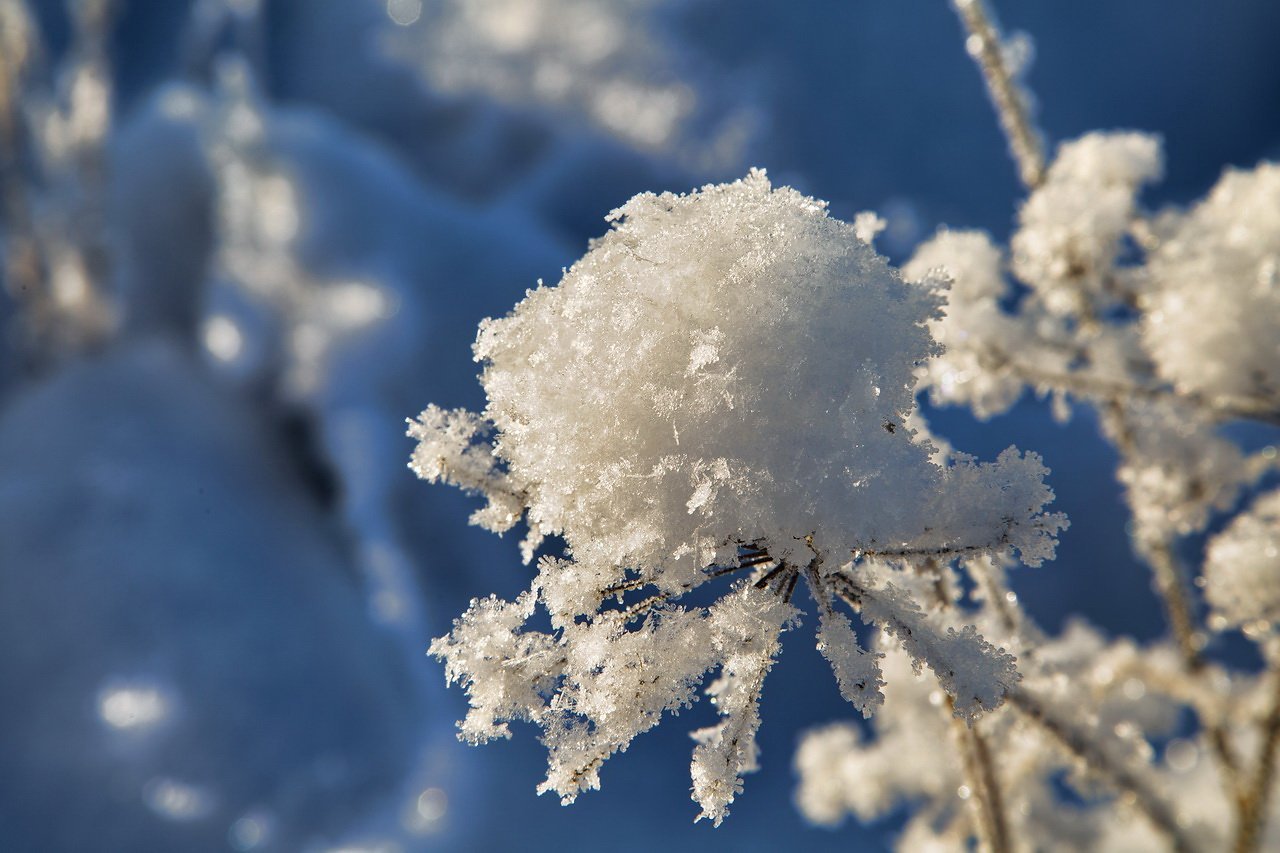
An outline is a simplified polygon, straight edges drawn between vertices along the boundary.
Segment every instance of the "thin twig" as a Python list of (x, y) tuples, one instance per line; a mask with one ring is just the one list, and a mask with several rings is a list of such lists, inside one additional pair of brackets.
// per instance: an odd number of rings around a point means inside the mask
[(1189, 406), (1215, 419), (1226, 420), (1250, 420), (1269, 425), (1280, 425), (1280, 408), (1274, 401), (1246, 399), (1217, 398), (1193, 392), (1185, 392), (1168, 385), (1131, 382), (1093, 375), (1084, 370), (1058, 372), (1034, 367), (1019, 362), (1012, 356), (989, 346), (976, 353), (984, 368), (994, 373), (1006, 372), (1028, 385), (1065, 392), (1078, 397), (1100, 399), (1105, 403), (1118, 405), (1134, 398)]
[(990, 542), (962, 545), (945, 545), (918, 548), (912, 547), (872, 549), (862, 548), (851, 549), (855, 559), (868, 557), (890, 559), (918, 558), (943, 559), (950, 560), (974, 554), (992, 551), (1008, 544), (1008, 531)]
[(1001, 37), (983, 0), (952, 0), (952, 4), (967, 32), (966, 49), (979, 67), (1024, 185), (1032, 190), (1044, 179), (1045, 165), (1041, 135), (1032, 121), (1027, 97), (1007, 65)]
[(1196, 629), (1196, 623), (1183, 571), (1170, 544), (1165, 541), (1143, 541), (1138, 543), (1138, 548), (1152, 568), (1155, 589), (1164, 604), (1166, 615), (1186, 669), (1190, 672), (1197, 672), (1203, 668), (1204, 662), (1201, 652), (1202, 639)]
[(1106, 781), (1119, 792), (1131, 798), (1136, 807), (1169, 842), (1174, 850), (1187, 853), (1193, 849), (1189, 841), (1180, 830), (1177, 821), (1168, 804), (1138, 775), (1118, 761), (1094, 738), (1074, 725), (1056, 717), (1036, 698), (1021, 688), (1014, 686), (1006, 694), (1007, 701), (1021, 713), (1024, 719), (1034, 724), (1047, 733), (1068, 752), (1085, 763), (1089, 770)]
[(1269, 711), (1263, 725), (1263, 737), (1256, 771), (1240, 798), (1240, 806), (1234, 849), (1238, 853), (1251, 853), (1260, 849), (1265, 836), (1268, 811), (1275, 782), (1277, 750), (1280, 745), (1280, 665), (1273, 667), (1274, 693)]
[(980, 848), (995, 853), (1006, 853), (1011, 849), (1009, 828), (991, 754), (985, 739), (976, 728), (955, 715), (954, 700), (948, 695), (947, 704), (970, 791), (969, 801), (976, 816), (975, 824)]
[(992, 846), (994, 853), (1001, 853), (1012, 849), (1009, 829), (1003, 795), (987, 740), (979, 731), (979, 722), (975, 721), (972, 725), (966, 726), (968, 736), (971, 741), (980, 780), (984, 790), (984, 809), (988, 812), (993, 831)]

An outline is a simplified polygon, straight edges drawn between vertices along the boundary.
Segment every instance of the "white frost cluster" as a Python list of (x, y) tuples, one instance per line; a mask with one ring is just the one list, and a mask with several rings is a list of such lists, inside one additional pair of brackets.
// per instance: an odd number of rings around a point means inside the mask
[[(932, 334), (945, 350), (922, 367), (922, 381), (940, 402), (964, 400), (981, 416), (1003, 412), (1012, 406), (1024, 391), (1023, 379), (992, 368), (1000, 365), (1005, 358), (992, 346), (989, 331), (1009, 327), (1000, 303), (1010, 291), (1003, 269), (1003, 253), (984, 232), (943, 230), (919, 247), (902, 271), (906, 278), (943, 291), (947, 300), (942, 315), (931, 321)], [(1018, 349), (1018, 343), (1005, 337), (998, 342), (1009, 349)]]
[[(922, 370), (922, 383), (937, 401), (969, 404), (981, 418), (999, 414), (1011, 407), (1027, 387), (1042, 393), (1087, 395), (1109, 391), (1133, 372), (1152, 372), (1135, 329), (1100, 325), (1100, 319), (1133, 303), (1140, 271), (1122, 263), (1137, 211), (1136, 198), (1141, 185), (1159, 175), (1163, 162), (1157, 138), (1134, 133), (1093, 133), (1063, 144), (1040, 186), (1031, 193), (1021, 210), (1007, 255), (982, 232), (943, 230), (921, 246), (904, 270), (910, 280), (935, 288), (941, 279), (951, 282), (943, 318), (935, 323), (935, 335), (946, 344), (946, 351)], [(1028, 291), (1014, 303), (1012, 281), (1019, 281)]]
[(1130, 405), (1124, 423), (1112, 422), (1104, 429), (1126, 445), (1127, 452), (1116, 474), (1122, 484), (1138, 529), (1146, 535), (1175, 536), (1188, 535), (1205, 528), (1214, 513), (1226, 510), (1238, 496), (1242, 485), (1251, 478), (1251, 467), (1238, 447), (1220, 435), (1215, 423), (1193, 409), (1173, 404), (1153, 405)]
[(825, 560), (838, 563), (850, 553), (923, 544), (944, 549), (958, 531), (966, 543), (1011, 542), (1034, 561), (1044, 557), (1044, 530), (1029, 523), (1049, 498), (1036, 457), (1008, 454), (993, 466), (965, 461), (946, 469), (929, 460), (930, 447), (901, 425), (914, 406), (914, 366), (937, 351), (923, 322), (937, 311), (933, 296), (905, 286), (886, 262), (816, 202), (790, 189), (774, 190), (760, 171), (737, 183), (710, 187), (688, 197), (641, 195), (610, 215), (615, 227), (555, 286), (533, 290), (509, 317), (483, 323), (475, 348), (489, 402), (485, 415), (498, 429), (497, 454), (508, 463), (511, 486), (524, 492), (531, 530), (561, 533), (572, 543), (576, 562), (614, 566), (651, 566), (665, 591), (679, 590), (738, 541), (768, 540), (778, 558), (806, 547), (793, 537), (809, 534)]
[(1280, 491), (1272, 491), (1257, 499), (1249, 511), (1237, 517), (1230, 526), (1211, 540), (1208, 547), (1204, 575), (1207, 597), (1215, 613), (1226, 625), (1239, 626), (1257, 622), (1280, 625)]
[[(505, 734), (504, 720), (529, 719), (542, 726), (552, 762), (545, 786), (567, 800), (596, 785), (599, 762), (696, 696), (692, 687), (713, 669), (721, 674), (709, 690), (725, 720), (699, 733), (692, 776), (703, 816), (719, 822), (755, 758), (756, 704), (781, 631), (798, 615), (789, 602), (802, 577), (821, 613), (819, 639), (844, 694), (867, 714), (881, 701), (878, 657), (859, 648), (850, 625), (832, 606), (839, 602), (895, 637), (952, 692), (955, 715), (970, 719), (996, 707), (1019, 677), (1011, 655), (987, 642), (972, 626), (937, 624), (932, 600), (915, 594), (914, 575), (962, 557), (1015, 553), (1033, 565), (1051, 556), (1062, 517), (1042, 512), (1051, 497), (1039, 458), (1009, 449), (992, 464), (961, 457), (939, 465), (933, 444), (906, 424), (914, 409), (915, 369), (939, 350), (926, 325), (939, 314), (935, 291), (909, 285), (847, 224), (828, 217), (824, 204), (788, 188), (774, 189), (761, 170), (742, 180), (683, 195), (639, 195), (609, 216), (614, 227), (554, 286), (532, 290), (509, 316), (483, 322), (475, 347), (489, 404), (482, 416), (430, 407), (410, 431), (420, 443), (411, 466), (425, 479), (449, 481), (489, 498), (474, 520), (498, 533), (510, 528), (524, 508), (529, 560), (544, 535), (559, 534), (568, 545), (566, 559), (542, 556), (533, 589), (514, 603), (480, 599), (431, 650), (468, 689), (472, 710), (462, 729), (474, 741)], [(709, 608), (682, 608), (675, 600), (702, 583), (736, 572), (748, 577)], [(523, 628), (539, 603), (550, 613), (551, 634)]]
[[(945, 349), (919, 369), (920, 384), (939, 402), (966, 404), (981, 418), (1006, 412), (1026, 389), (1053, 396), (1059, 416), (1070, 416), (1069, 400), (1095, 407), (1103, 433), (1117, 451), (1135, 550), (1151, 564), (1178, 643), (1141, 651), (1078, 627), (1048, 642), (1039, 636), (996, 574), (972, 571), (983, 605), (975, 627), (1017, 653), (1024, 681), (1015, 688), (1018, 717), (1003, 709), (980, 720), (974, 736), (998, 747), (993, 796), (972, 745), (957, 744), (964, 761), (922, 754), (883, 723), (900, 717), (891, 667), (875, 741), (867, 744), (853, 728), (828, 729), (801, 749), (801, 806), (815, 821), (832, 822), (848, 810), (867, 820), (906, 799), (925, 800), (899, 839), (905, 849), (953, 848), (978, 840), (1001, 848), (1000, 836), (1091, 849), (1222, 848), (1262, 846), (1265, 783), (1244, 794), (1247, 774), (1265, 781), (1269, 769), (1252, 769), (1259, 727), (1274, 732), (1273, 677), (1222, 672), (1205, 661), (1192, 591), (1183, 588), (1182, 537), (1199, 535), (1235, 511), (1237, 517), (1209, 542), (1201, 575), (1213, 631), (1240, 628), (1275, 666), (1274, 626), (1280, 618), (1280, 503), (1273, 489), (1275, 447), (1247, 455), (1224, 425), (1241, 419), (1280, 424), (1280, 165), (1226, 173), (1204, 201), (1152, 218), (1136, 201), (1142, 185), (1158, 177), (1163, 167), (1158, 139), (1137, 133), (1094, 133), (1064, 144), (1023, 205), (1007, 252), (981, 232), (943, 230), (919, 248), (903, 273), (924, 292), (944, 291), (945, 305), (930, 327)], [(1095, 781), (1124, 796), (1070, 809), (1051, 790), (1051, 780), (1066, 769), (1069, 782), (1088, 800)], [(1156, 753), (1183, 707), (1193, 710), (1200, 728)], [(933, 760), (937, 789), (900, 777), (897, 770)], [(959, 818), (953, 790), (978, 805)], [(1138, 822), (1117, 805), (1128, 800), (1146, 816)], [(992, 802), (1007, 826), (993, 825)]]
[[(943, 230), (920, 247), (903, 271), (927, 290), (949, 282), (943, 315), (931, 324), (936, 338), (947, 347), (920, 370), (921, 383), (938, 402), (966, 404), (982, 418), (1008, 411), (1025, 389), (1053, 395), (1063, 415), (1068, 397), (1102, 405), (1104, 432), (1122, 451), (1120, 471), (1142, 543), (1203, 530), (1215, 512), (1225, 511), (1259, 471), (1218, 428), (1222, 419), (1242, 415), (1275, 419), (1280, 410), (1280, 388), (1271, 377), (1280, 364), (1280, 294), (1276, 277), (1280, 240), (1280, 167), (1264, 165), (1251, 172), (1229, 172), (1206, 200), (1186, 213), (1175, 211), (1149, 221), (1135, 202), (1140, 186), (1160, 175), (1162, 159), (1157, 138), (1135, 133), (1093, 133), (1062, 145), (1045, 178), (1023, 205), (1008, 257), (982, 232)], [(1014, 280), (1027, 289), (1015, 298)]]
[[(944, 279), (951, 283), (943, 318), (934, 323), (934, 334), (947, 350), (922, 371), (922, 382), (939, 401), (964, 403), (984, 417), (1004, 412), (1025, 388), (1056, 395), (1146, 403), (1180, 395), (1215, 418), (1239, 413), (1276, 419), (1280, 400), (1280, 165), (1265, 163), (1250, 171), (1228, 171), (1205, 200), (1186, 211), (1173, 210), (1151, 219), (1136, 204), (1139, 189), (1162, 173), (1160, 142), (1148, 134), (1095, 132), (1061, 146), (1044, 179), (1022, 206), (1007, 256), (982, 233), (944, 230), (920, 247), (904, 270), (909, 279), (931, 288)], [(1013, 279), (1026, 287), (1026, 293), (1013, 300)]]
[(1135, 210), (1138, 187), (1160, 176), (1163, 158), (1156, 138), (1138, 133), (1093, 133), (1062, 145), (1041, 186), (1032, 193), (1019, 213), (1019, 227), (1011, 241), (1013, 272), (1036, 292), (1050, 313), (1061, 315), (1080, 311), (1082, 299), (1090, 306), (1104, 302), (1115, 286), (1110, 279), (1121, 238), (1127, 233)]
[(1280, 398), (1280, 164), (1265, 163), (1252, 170), (1228, 170), (1204, 201), (1184, 213), (1170, 213), (1155, 223), (1159, 244), (1148, 263), (1150, 286), (1144, 296), (1143, 339), (1155, 359), (1161, 375), (1185, 391), (1212, 397), (1226, 397), (1249, 401), (1274, 401)]

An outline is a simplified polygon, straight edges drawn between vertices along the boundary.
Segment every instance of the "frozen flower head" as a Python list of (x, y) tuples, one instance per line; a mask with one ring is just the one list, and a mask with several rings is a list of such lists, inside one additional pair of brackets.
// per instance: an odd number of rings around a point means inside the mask
[[(909, 285), (847, 224), (829, 217), (823, 204), (788, 188), (774, 189), (761, 170), (742, 180), (683, 195), (639, 195), (609, 216), (614, 227), (554, 286), (532, 290), (508, 317), (483, 323), (476, 346), (489, 403), (482, 416), (429, 408), (410, 431), (420, 441), (413, 464), (422, 477), (453, 481), (490, 498), (474, 520), (500, 532), (527, 514), (527, 559), (543, 534), (559, 533), (568, 545), (566, 559), (542, 558), (533, 589), (514, 603), (479, 601), (432, 650), (469, 689), (473, 709), (462, 729), (475, 740), (505, 734), (504, 719), (530, 719), (542, 725), (552, 758), (547, 785), (568, 800), (597, 783), (598, 764), (669, 711), (693, 700), (695, 683), (717, 666), (722, 676), (710, 687), (725, 722), (698, 734), (693, 793), (708, 818), (722, 818), (744, 772), (754, 766), (755, 703), (782, 631), (798, 614), (789, 602), (801, 577), (819, 605), (819, 642), (846, 697), (867, 714), (880, 702), (877, 656), (859, 650), (849, 621), (831, 606), (837, 600), (898, 638), (916, 661), (931, 666), (965, 717), (995, 706), (1016, 676), (1011, 659), (972, 631), (934, 626), (911, 591), (910, 568), (963, 556), (1018, 550), (1031, 563), (1049, 556), (1061, 518), (1040, 513), (1050, 496), (1039, 459), (1007, 450), (995, 464), (935, 464), (933, 446), (904, 422), (914, 408), (915, 367), (938, 350), (926, 326), (938, 313), (937, 295)], [(675, 602), (687, 591), (715, 579), (728, 593), (709, 608), (681, 608)], [(549, 611), (554, 634), (522, 630), (538, 602)]]
[(1143, 338), (1161, 373), (1183, 391), (1208, 397), (1273, 407), (1280, 394), (1280, 164), (1265, 163), (1250, 171), (1228, 170), (1206, 199), (1187, 212), (1171, 214), (1157, 224), (1162, 240), (1149, 259), (1150, 289), (1144, 304)]
[[(788, 549), (794, 535), (812, 533), (822, 547), (878, 546), (904, 537), (909, 505), (930, 492), (940, 474), (900, 423), (912, 404), (912, 365), (934, 352), (924, 321), (937, 311), (931, 296), (905, 288), (883, 259), (814, 201), (790, 189), (773, 190), (762, 171), (745, 180), (683, 197), (641, 195), (610, 215), (615, 227), (553, 288), (534, 290), (508, 318), (484, 323), (476, 347), (490, 404), (486, 414), (500, 430), (499, 453), (527, 486), (530, 521), (564, 533), (579, 560), (659, 567), (681, 584), (714, 559), (718, 548), (741, 539), (767, 538)], [(854, 528), (867, 532), (861, 541), (841, 541)]]

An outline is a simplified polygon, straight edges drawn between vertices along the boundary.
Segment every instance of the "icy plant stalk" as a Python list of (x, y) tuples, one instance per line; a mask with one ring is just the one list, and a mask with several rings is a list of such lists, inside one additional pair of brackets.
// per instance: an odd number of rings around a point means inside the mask
[[(703, 817), (720, 822), (755, 762), (759, 698), (783, 633), (801, 621), (799, 586), (813, 603), (819, 647), (831, 663), (842, 696), (868, 717), (883, 703), (882, 654), (860, 646), (847, 613), (895, 638), (917, 669), (934, 673), (955, 717), (968, 723), (999, 707), (1020, 678), (1013, 656), (960, 617), (940, 614), (930, 589), (948, 583), (954, 560), (1019, 556), (1033, 565), (1051, 556), (1063, 517), (1042, 511), (1051, 496), (1039, 458), (1009, 449), (991, 464), (958, 455), (947, 462), (912, 420), (917, 367), (940, 352), (927, 327), (939, 317), (940, 294), (908, 283), (849, 225), (830, 218), (823, 203), (771, 183), (757, 170), (742, 180), (683, 195), (639, 195), (609, 216), (612, 227), (556, 286), (533, 289), (508, 317), (483, 322), (475, 348), (489, 405), (480, 414), (429, 407), (409, 430), (419, 443), (411, 465), (422, 478), (452, 482), (487, 499), (472, 521), (500, 533), (525, 518), (525, 561), (533, 561), (545, 536), (562, 536), (566, 553), (540, 555), (532, 587), (514, 602), (480, 598), (431, 649), (471, 698), (462, 736), (477, 742), (508, 735), (508, 721), (529, 720), (542, 728), (550, 765), (542, 791), (555, 791), (566, 802), (599, 785), (599, 765), (669, 713), (689, 706), (706, 676), (721, 721), (695, 732), (693, 794)], [(681, 604), (687, 592), (714, 583), (718, 597), (707, 607)], [(550, 632), (528, 625), (538, 608), (549, 616)]]
[[(1119, 455), (1135, 551), (1148, 562), (1167, 611), (1172, 638), (1143, 649), (1075, 624), (1059, 637), (1042, 637), (1003, 586), (1000, 566), (987, 566), (978, 627), (1017, 654), (1025, 678), (1004, 708), (983, 718), (973, 729), (1001, 746), (985, 768), (930, 753), (912, 773), (943, 780), (923, 789), (900, 770), (918, 737), (878, 716), (874, 742), (843, 726), (812, 734), (799, 753), (800, 805), (815, 821), (834, 822), (847, 810), (871, 820), (905, 797), (919, 804), (901, 839), (908, 850), (930, 843), (959, 847), (975, 835), (991, 848), (1065, 844), (1084, 849), (1267, 849), (1280, 843), (1274, 777), (1280, 729), (1279, 520), (1274, 446), (1249, 456), (1224, 434), (1223, 424), (1243, 418), (1274, 425), (1280, 418), (1280, 278), (1280, 173), (1274, 163), (1227, 173), (1206, 199), (1187, 210), (1148, 216), (1138, 204), (1139, 189), (1162, 172), (1159, 141), (1139, 133), (1095, 133), (1063, 144), (1046, 169), (1035, 169), (1025, 141), (1036, 137), (1024, 97), (1008, 91), (1004, 51), (981, 49), (1002, 43), (981, 2), (955, 0), (1029, 191), (1007, 253), (982, 232), (943, 231), (919, 248), (904, 272), (925, 288), (946, 282), (949, 302), (931, 330), (948, 349), (920, 369), (921, 384), (938, 402), (967, 404), (982, 418), (1007, 411), (1027, 388), (1052, 396), (1064, 418), (1071, 404), (1093, 406)], [(1212, 634), (1236, 628), (1256, 644), (1267, 667), (1258, 674), (1227, 669), (1205, 654)], [(918, 707), (932, 680), (886, 686), (885, 710)], [(1185, 576), (1194, 538), (1225, 519), (1231, 522), (1204, 547), (1195, 585), (1206, 593), (1199, 603)], [(1050, 780), (1062, 773), (1087, 799), (1070, 806), (1051, 793)], [(950, 805), (957, 790), (977, 805), (966, 820)], [(1189, 709), (1199, 730), (1168, 741)], [(1118, 797), (1097, 797), (1088, 780), (1100, 781)], [(1128, 804), (1136, 805), (1146, 820), (1135, 822)], [(1011, 278), (1026, 288), (1016, 300)]]

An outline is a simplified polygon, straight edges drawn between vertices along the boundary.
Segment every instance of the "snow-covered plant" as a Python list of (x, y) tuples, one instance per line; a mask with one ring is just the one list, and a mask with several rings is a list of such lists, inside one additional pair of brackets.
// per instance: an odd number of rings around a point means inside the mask
[[(801, 578), (842, 696), (874, 724), (840, 724), (809, 735), (798, 753), (799, 807), (816, 822), (837, 823), (847, 811), (868, 821), (907, 801), (914, 810), (900, 840), (905, 849), (1223, 849), (1252, 850), (1276, 842), (1274, 766), (1280, 734), (1277, 519), (1272, 448), (1249, 455), (1222, 427), (1233, 420), (1280, 422), (1280, 188), (1275, 165), (1228, 174), (1200, 205), (1149, 216), (1138, 194), (1163, 171), (1160, 141), (1142, 133), (1093, 133), (1063, 144), (1047, 164), (1021, 77), (1029, 42), (1003, 39), (981, 0), (953, 0), (1028, 191), (1007, 250), (983, 232), (942, 229), (897, 273), (871, 246), (880, 223), (869, 213), (852, 226), (831, 219), (821, 202), (770, 185), (763, 172), (686, 195), (639, 195), (609, 216), (613, 226), (555, 286), (532, 290), (507, 318), (482, 323), (475, 350), (489, 404), (481, 414), (430, 407), (411, 425), (416, 473), (486, 497), (473, 522), (499, 533), (526, 522), (525, 561), (538, 560), (533, 585), (513, 602), (480, 598), (431, 649), (471, 698), (462, 736), (476, 742), (507, 735), (510, 720), (536, 723), (551, 756), (545, 784), (566, 802), (599, 783), (599, 764), (670, 713), (692, 704), (706, 675), (722, 722), (694, 733), (693, 799), (718, 824), (755, 761), (758, 698), (783, 632), (801, 621)], [(1058, 415), (1091, 405), (1119, 455), (1135, 550), (1151, 565), (1173, 636), (1144, 647), (1076, 623), (1057, 637), (1041, 633), (1004, 582), (1015, 557), (1033, 566), (1049, 557), (1065, 518), (1043, 511), (1050, 497), (1039, 458), (1012, 450), (984, 465), (931, 438), (914, 406), (918, 391), (986, 417), (1008, 411), (1027, 389), (1053, 397)], [(1206, 658), (1207, 633), (1241, 626), (1267, 665), (1257, 674)], [(1181, 561), (1216, 524), (1230, 520), (1208, 543), (1198, 581), (1212, 610), (1204, 627)], [(861, 644), (841, 605), (875, 629), (872, 644)], [(563, 553), (539, 552), (548, 535), (562, 537)]]
[(1251, 170), (1228, 170), (1205, 199), (1188, 211), (1172, 211), (1152, 222), (1152, 248), (1147, 266), (1150, 281), (1142, 293), (1143, 321), (1142, 334), (1160, 375), (1182, 393), (1275, 413), (1280, 386), (1280, 256), (1280, 164), (1263, 163)]
[[(1139, 190), (1163, 171), (1160, 142), (1141, 133), (1092, 133), (1064, 143), (1045, 166), (1024, 95), (1006, 66), (997, 31), (979, 0), (955, 0), (1029, 190), (1007, 252), (982, 232), (941, 230), (904, 267), (907, 277), (927, 289), (948, 281), (947, 306), (932, 328), (947, 350), (920, 369), (921, 386), (938, 402), (968, 405), (981, 418), (1005, 412), (1027, 389), (1053, 396), (1060, 416), (1070, 417), (1072, 404), (1094, 407), (1120, 458), (1117, 474), (1129, 505), (1134, 550), (1150, 564), (1171, 625), (1172, 639), (1143, 650), (1076, 624), (1060, 637), (1041, 636), (1010, 594), (988, 597), (977, 624), (994, 640), (1017, 652), (1024, 682), (1011, 705), (984, 718), (958, 739), (960, 758), (912, 749), (897, 722), (937, 695), (931, 683), (886, 687), (886, 714), (877, 719), (875, 741), (844, 725), (811, 734), (799, 751), (800, 806), (814, 821), (835, 822), (847, 811), (867, 820), (908, 799), (918, 807), (901, 840), (907, 849), (955, 849), (974, 836), (993, 849), (1039, 848), (1062, 843), (1074, 849), (1258, 849), (1280, 843), (1274, 770), (1280, 731), (1280, 643), (1275, 632), (1280, 575), (1273, 447), (1248, 455), (1223, 427), (1231, 421), (1280, 422), (1280, 319), (1276, 272), (1280, 257), (1280, 173), (1274, 163), (1226, 173), (1204, 202), (1152, 216), (1139, 205)], [(1261, 673), (1221, 666), (1205, 657), (1209, 633), (1240, 627), (1267, 664)], [(1203, 549), (1195, 586), (1204, 588), (1209, 617), (1202, 625), (1182, 560)], [(1050, 785), (1065, 772), (1084, 805), (1065, 804)], [(1189, 734), (1175, 724), (1188, 709), (1198, 721)], [(1201, 543), (1211, 526), (1234, 517), (1224, 530)], [(994, 755), (981, 739), (1001, 744)]]
[[(506, 735), (510, 719), (536, 722), (551, 755), (546, 789), (568, 801), (599, 784), (598, 765), (660, 719), (695, 701), (697, 684), (712, 670), (720, 674), (708, 689), (724, 720), (696, 734), (692, 782), (702, 815), (719, 822), (754, 762), (758, 699), (782, 633), (800, 619), (792, 594), (802, 578), (817, 610), (819, 646), (831, 663), (842, 694), (867, 716), (882, 702), (879, 655), (862, 649), (839, 603), (899, 639), (915, 663), (936, 673), (958, 717), (970, 720), (998, 706), (1019, 678), (1014, 659), (967, 624), (937, 622), (928, 590), (954, 558), (1017, 554), (1033, 565), (1050, 556), (1063, 517), (1042, 511), (1051, 496), (1039, 458), (1009, 449), (991, 464), (960, 456), (940, 465), (928, 436), (907, 423), (914, 409), (915, 368), (939, 351), (926, 326), (939, 312), (936, 292), (911, 286), (848, 225), (828, 216), (824, 205), (753, 172), (745, 179), (683, 195), (640, 195), (610, 215), (613, 228), (554, 286), (531, 291), (509, 316), (482, 324), (475, 350), (489, 404), (482, 414), (429, 408), (412, 426), (415, 471), (426, 479), (448, 481), (488, 498), (472, 521), (500, 533), (526, 518), (526, 561), (550, 533), (564, 538), (564, 556), (542, 555), (532, 588), (513, 603), (481, 598), (433, 648), (452, 679), (466, 684), (472, 708), (461, 728), (473, 742)], [(709, 606), (681, 605), (682, 596), (713, 582), (719, 595)], [(549, 633), (529, 624), (539, 606), (550, 616)]]

